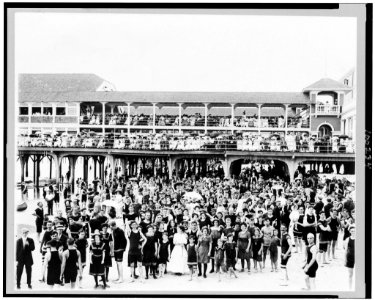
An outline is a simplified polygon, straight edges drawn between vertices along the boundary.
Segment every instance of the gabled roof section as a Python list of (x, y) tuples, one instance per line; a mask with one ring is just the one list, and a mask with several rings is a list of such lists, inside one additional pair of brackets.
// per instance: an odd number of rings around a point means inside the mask
[(48, 74), (24, 74), (19, 74), (19, 92), (22, 93), (26, 92), (31, 93), (56, 92), (93, 92), (98, 90), (98, 89), (105, 81), (104, 79), (94, 74), (87, 73), (75, 74), (64, 73)]
[(122, 92), (118, 91), (104, 92), (99, 91), (97, 92), (25, 92), (19, 93), (19, 102), (38, 102), (42, 101), (47, 102), (98, 102), (102, 101), (107, 102), (134, 103), (168, 103), (176, 105), (176, 103), (222, 103), (265, 104), (311, 104), (308, 95), (298, 92), (294, 93), (284, 92)]
[(352, 89), (351, 88), (335, 80), (328, 78), (323, 78), (316, 82), (303, 89), (303, 92), (318, 91), (349, 91)]

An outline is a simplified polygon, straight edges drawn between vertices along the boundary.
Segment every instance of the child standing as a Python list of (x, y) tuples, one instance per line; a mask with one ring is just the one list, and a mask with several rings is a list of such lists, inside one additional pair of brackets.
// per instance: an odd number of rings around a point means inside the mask
[(164, 277), (164, 275), (166, 268), (167, 262), (169, 261), (170, 255), (170, 246), (169, 242), (168, 233), (167, 232), (163, 232), (162, 236), (162, 240), (159, 247), (158, 257), (159, 267), (159, 277)]
[(214, 258), (215, 260), (216, 272), (218, 275), (218, 280), (220, 283), (221, 279), (221, 271), (223, 272), (227, 271), (225, 270), (225, 266), (224, 259), (225, 253), (223, 245), (223, 241), (220, 239), (217, 240), (217, 245), (215, 249), (215, 253)]
[(197, 246), (195, 243), (195, 237), (192, 235), (190, 235), (189, 238), (189, 243), (187, 247), (187, 261), (190, 272), (190, 277), (189, 281), (192, 281), (193, 276), (196, 270), (198, 263)]
[(271, 272), (278, 272), (277, 264), (278, 260), (278, 246), (280, 246), (280, 240), (278, 237), (278, 230), (276, 229), (273, 230), (273, 235), (271, 238), (270, 246), (269, 248), (271, 263)]
[(229, 272), (230, 277), (231, 277), (232, 273), (236, 279), (238, 277), (234, 271), (237, 259), (237, 249), (236, 244), (233, 240), (234, 235), (232, 234), (234, 233), (229, 233), (227, 236), (227, 241), (224, 246), (225, 251), (226, 263), (226, 269), (230, 271)]
[(253, 255), (253, 259), (255, 272), (257, 272), (257, 262), (259, 262), (260, 272), (262, 272), (262, 263), (261, 265), (262, 259), (263, 243), (263, 239), (264, 238), (260, 237), (260, 230), (259, 228), (255, 228), (254, 235), (251, 240)]

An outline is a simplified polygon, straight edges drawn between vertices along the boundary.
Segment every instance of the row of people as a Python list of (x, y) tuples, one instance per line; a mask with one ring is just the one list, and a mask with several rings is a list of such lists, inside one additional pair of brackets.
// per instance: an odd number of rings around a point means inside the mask
[(333, 152), (354, 153), (354, 143), (350, 140), (342, 140), (335, 138), (329, 141), (318, 139), (312, 136), (293, 134), (287, 134), (286, 137), (271, 136), (267, 137), (257, 134), (233, 137), (223, 136), (213, 137), (209, 135), (201, 136), (170, 136), (159, 134), (146, 136), (132, 135), (124, 135), (117, 137), (110, 135), (104, 138), (102, 134), (93, 135), (77, 134), (63, 134), (59, 136), (44, 135), (38, 136), (19, 136), (17, 145), (25, 147), (48, 147), (111, 148), (118, 149), (171, 150), (224, 150), (228, 149), (246, 151), (276, 151), (309, 152), (320, 152), (329, 153)]

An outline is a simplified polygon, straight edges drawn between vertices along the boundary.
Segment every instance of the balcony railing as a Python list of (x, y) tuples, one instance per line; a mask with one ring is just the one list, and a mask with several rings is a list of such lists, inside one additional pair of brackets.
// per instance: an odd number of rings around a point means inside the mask
[(332, 115), (339, 114), (340, 112), (340, 106), (338, 105), (318, 105), (316, 108), (316, 114), (323, 115)]
[(55, 116), (55, 123), (77, 123), (78, 117), (72, 116)]
[(28, 123), (29, 121), (29, 116), (19, 116), (18, 119), (19, 123)]
[(51, 116), (31, 116), (31, 123), (52, 123), (53, 121), (53, 117)]
[(59, 148), (94, 148), (116, 150), (157, 150), (180, 151), (216, 151), (223, 152), (227, 151), (276, 152), (303, 152), (326, 153), (354, 153), (355, 145), (353, 140), (349, 140), (341, 144), (337, 142), (327, 141), (326, 142), (310, 140), (305, 140), (300, 143), (296, 143), (294, 139), (285, 141), (272, 138), (261, 138), (255, 135), (253, 138), (243, 137), (219, 136), (217, 137), (203, 136), (188, 137), (176, 136), (168, 138), (162, 138), (154, 136), (145, 137), (127, 136), (114, 138), (113, 135), (98, 136), (92, 135), (89, 137), (81, 137), (65, 134), (58, 138), (48, 137), (36, 137), (18, 136), (18, 147), (36, 147)]

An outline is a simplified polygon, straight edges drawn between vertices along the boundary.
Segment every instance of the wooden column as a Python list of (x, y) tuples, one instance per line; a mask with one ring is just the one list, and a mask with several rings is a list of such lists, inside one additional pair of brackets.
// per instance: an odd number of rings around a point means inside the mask
[(22, 155), (19, 156), (21, 168), (21, 182), (24, 182), (25, 178), (24, 180), (25, 177), (24, 175), (25, 169), (25, 157)]
[(28, 177), (28, 166), (29, 156), (27, 155), (25, 155), (25, 176)]

